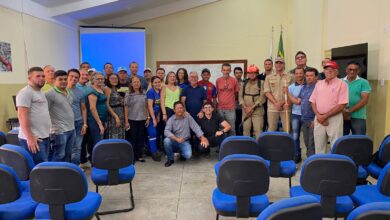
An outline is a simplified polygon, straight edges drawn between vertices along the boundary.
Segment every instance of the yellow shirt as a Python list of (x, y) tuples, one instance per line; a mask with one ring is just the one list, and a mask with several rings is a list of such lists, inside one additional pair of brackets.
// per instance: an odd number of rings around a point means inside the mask
[(53, 85), (49, 84), (50, 83), (45, 82), (44, 86), (42, 87), (42, 91), (46, 93), (47, 92), (52, 88), (53, 88)]

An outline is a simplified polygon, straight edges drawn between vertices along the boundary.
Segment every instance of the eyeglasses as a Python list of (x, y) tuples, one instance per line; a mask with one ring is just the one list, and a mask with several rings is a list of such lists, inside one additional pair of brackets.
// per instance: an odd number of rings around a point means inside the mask
[(96, 80), (101, 81), (105, 80), (103, 79), (105, 78), (96, 78)]

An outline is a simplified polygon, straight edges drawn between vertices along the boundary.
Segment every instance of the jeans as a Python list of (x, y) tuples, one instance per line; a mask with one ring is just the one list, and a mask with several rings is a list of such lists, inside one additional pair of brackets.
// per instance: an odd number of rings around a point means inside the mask
[(51, 161), (56, 162), (70, 162), (71, 160), (71, 156), (72, 148), (74, 147), (75, 139), (75, 130), (71, 130), (71, 131), (64, 132), (59, 134), (55, 134), (54, 143), (52, 144), (52, 148), (53, 154), (51, 160)]
[(81, 150), (81, 146), (83, 141), (83, 135), (81, 135), (81, 130), (83, 126), (83, 122), (82, 120), (78, 120), (76, 121), (75, 122), (75, 142), (71, 150), (71, 162), (77, 165), (81, 164), (80, 163)]
[(223, 110), (218, 110), (218, 111), (222, 118), (228, 122), (231, 126), (229, 133), (230, 136), (235, 135), (235, 128), (236, 112), (235, 110), (225, 110), (221, 109)]
[(43, 141), (38, 141), (39, 149), (40, 150), (36, 153), (32, 153), (28, 148), (27, 141), (26, 139), (19, 139), (20, 145), (26, 150), (27, 150), (33, 159), (33, 160), (36, 165), (42, 162), (44, 162), (48, 161), (48, 155), (49, 151), (50, 139), (49, 138), (45, 138), (41, 140)]
[(136, 160), (143, 157), (144, 151), (145, 129), (145, 125), (146, 121), (144, 120), (139, 121), (129, 120), (130, 128), (130, 135), (131, 137), (130, 141), (132, 144), (134, 151), (135, 158)]
[(301, 125), (301, 115), (292, 114), (292, 122), (291, 120), (292, 126), (292, 132), (294, 141), (295, 149), (295, 155), (297, 156), (301, 156), (300, 138)]
[(235, 128), (236, 135), (241, 135), (243, 134), (243, 130), (244, 129), (240, 128), (240, 125), (242, 121), (242, 109), (236, 109), (235, 111), (236, 113)]
[(366, 119), (361, 119), (351, 118), (351, 120), (344, 120), (343, 133), (343, 135), (347, 135), (350, 134), (351, 131), (353, 135), (357, 134), (364, 135), (366, 134)]
[(168, 161), (169, 160), (174, 160), (174, 152), (178, 150), (180, 150), (181, 154), (184, 158), (189, 159), (191, 158), (192, 154), (191, 146), (188, 140), (183, 142), (184, 143), (179, 143), (167, 137), (167, 138), (164, 139), (164, 146)]
[(86, 162), (91, 160), (92, 151), (92, 147), (91, 140), (89, 133), (89, 128), (86, 129), (86, 134), (84, 136), (82, 141), (81, 148), (80, 163), (86, 163)]
[(103, 139), (103, 135), (100, 134), (100, 130), (98, 125), (96, 121), (93, 119), (89, 119), (88, 122), (89, 134), (89, 138), (92, 140), (90, 141), (91, 145), (90, 147), (91, 151), (92, 151), (97, 142), (98, 142)]
[[(305, 145), (307, 150), (306, 149), (306, 154), (307, 158), (314, 154), (315, 154), (314, 135), (314, 122), (312, 121), (302, 121), (301, 127), (303, 135)], [(313, 122), (313, 126), (312, 128), (312, 124)]]

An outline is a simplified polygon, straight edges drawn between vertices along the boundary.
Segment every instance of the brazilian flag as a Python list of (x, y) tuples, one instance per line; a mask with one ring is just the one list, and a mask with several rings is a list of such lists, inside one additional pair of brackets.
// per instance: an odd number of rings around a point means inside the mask
[(278, 47), (278, 50), (277, 57), (283, 58), (284, 59), (285, 58), (283, 46), (283, 41), (282, 32), (281, 30), (280, 35)]

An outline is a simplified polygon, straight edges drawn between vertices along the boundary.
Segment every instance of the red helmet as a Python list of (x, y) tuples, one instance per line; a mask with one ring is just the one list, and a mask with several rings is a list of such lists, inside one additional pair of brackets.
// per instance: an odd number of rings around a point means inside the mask
[(258, 73), (259, 72), (259, 68), (253, 64), (252, 64), (247, 68), (247, 72), (250, 73)]

